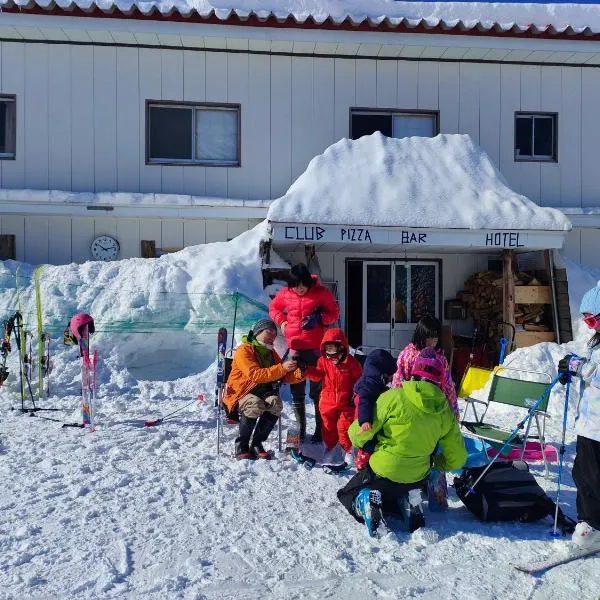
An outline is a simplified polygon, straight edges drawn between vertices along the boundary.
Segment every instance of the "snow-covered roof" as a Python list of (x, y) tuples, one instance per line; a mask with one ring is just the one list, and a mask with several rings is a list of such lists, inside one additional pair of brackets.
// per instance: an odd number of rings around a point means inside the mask
[(486, 153), (474, 143), (469, 135), (445, 134), (432, 137), (388, 138), (377, 132), (356, 140), (342, 139), (311, 160), (306, 170), (292, 185), (284, 196), (272, 202), (266, 217), (272, 222), (452, 229), (569, 231), (572, 225), (560, 210), (541, 207), (509, 187)]
[(182, 17), (231, 24), (250, 24), (282, 26), (302, 26), (314, 28), (338, 28), (391, 30), (435, 30), (439, 32), (464, 32), (517, 35), (592, 36), (600, 33), (600, 6), (596, 4), (527, 3), (509, 2), (400, 2), (393, 0), (0, 0), (0, 5), (4, 10), (70, 12), (74, 14), (79, 10), (92, 16), (120, 13), (124, 16), (144, 16), (177, 20)]

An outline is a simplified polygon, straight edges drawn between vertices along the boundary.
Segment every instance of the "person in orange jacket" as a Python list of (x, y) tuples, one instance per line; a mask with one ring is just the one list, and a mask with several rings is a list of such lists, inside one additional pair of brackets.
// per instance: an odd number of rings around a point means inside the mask
[(349, 346), (344, 332), (338, 328), (326, 330), (321, 343), (321, 355), (318, 360), (316, 367), (307, 367), (305, 373), (308, 380), (315, 381), (323, 381), (323, 386), (320, 397), (319, 406), (322, 422), (322, 437), (325, 448), (324, 464), (332, 463), (336, 446), (338, 442), (346, 453), (345, 462), (350, 465), (353, 463), (352, 452), (352, 444), (347, 433), (349, 426), (353, 422), (355, 409), (353, 398), (354, 394), (353, 389), (354, 385), (361, 375), (362, 368), (359, 362), (349, 354)]
[(277, 325), (269, 318), (257, 321), (247, 336), (242, 336), (242, 343), (234, 353), (231, 372), (227, 380), (227, 389), (223, 401), (228, 415), (235, 413), (236, 407), (239, 415), (239, 434), (235, 442), (236, 458), (241, 459), (271, 458), (273, 452), (267, 452), (263, 446), (281, 414), (283, 406), (279, 393), (280, 383), (298, 383), (304, 378), (295, 360), (289, 359), (283, 362), (273, 347), (277, 334)]

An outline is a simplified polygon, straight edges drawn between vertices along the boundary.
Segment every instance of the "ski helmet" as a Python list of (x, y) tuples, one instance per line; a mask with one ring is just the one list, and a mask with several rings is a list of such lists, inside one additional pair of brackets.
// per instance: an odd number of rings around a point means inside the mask
[(87, 313), (78, 313), (72, 317), (69, 323), (69, 327), (78, 344), (81, 337), (84, 327), (87, 326), (90, 334), (94, 333), (95, 329), (94, 322), (93, 318)]

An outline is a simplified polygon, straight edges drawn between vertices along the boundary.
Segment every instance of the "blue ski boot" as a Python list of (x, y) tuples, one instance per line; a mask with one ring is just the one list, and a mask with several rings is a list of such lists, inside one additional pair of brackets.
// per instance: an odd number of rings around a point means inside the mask
[(380, 490), (372, 490), (365, 488), (359, 492), (354, 501), (353, 508), (358, 517), (362, 517), (367, 528), (370, 537), (374, 537), (382, 520), (382, 509), (381, 511), (382, 499)]

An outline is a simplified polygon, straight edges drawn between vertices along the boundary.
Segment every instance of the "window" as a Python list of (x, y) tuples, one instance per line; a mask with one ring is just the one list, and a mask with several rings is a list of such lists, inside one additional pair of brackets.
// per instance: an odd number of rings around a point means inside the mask
[(148, 101), (147, 106), (147, 162), (151, 164), (195, 164), (211, 166), (240, 166), (240, 105), (219, 105), (205, 104), (201, 105), (181, 103), (161, 103)]
[(15, 159), (16, 146), (15, 142), (16, 136), (16, 96), (0, 96), (0, 159)]
[(557, 161), (556, 131), (557, 113), (515, 113), (515, 161)]
[(388, 137), (401, 138), (412, 136), (432, 137), (438, 134), (438, 112), (421, 112), (390, 110), (351, 109), (350, 118), (350, 133), (351, 139), (357, 139), (365, 135), (369, 135), (377, 131)]

